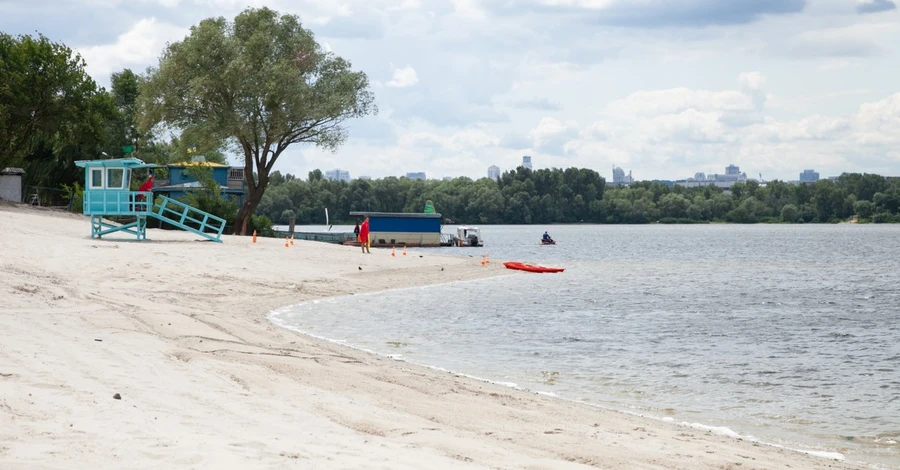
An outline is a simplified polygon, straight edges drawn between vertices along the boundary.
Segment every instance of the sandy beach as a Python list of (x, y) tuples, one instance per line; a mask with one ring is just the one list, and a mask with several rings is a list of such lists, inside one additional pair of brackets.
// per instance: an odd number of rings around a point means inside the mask
[(452, 258), (429, 254), (391, 257), (387, 249), (363, 255), (358, 248), (299, 241), (285, 249), (283, 240), (226, 236), (222, 244), (210, 243), (184, 232), (148, 230), (149, 241), (90, 239), (89, 219), (79, 215), (7, 204), (0, 207), (0, 469), (100, 468), (159, 469), (198, 468), (233, 469), (305, 468), (328, 469), (589, 469), (808, 469), (861, 468), (846, 462), (737, 439), (698, 429), (565, 401), (391, 360), (279, 328), (266, 319), (272, 310), (306, 300), (411, 286), (480, 279), (507, 273), (497, 259), (485, 268), (478, 258)]

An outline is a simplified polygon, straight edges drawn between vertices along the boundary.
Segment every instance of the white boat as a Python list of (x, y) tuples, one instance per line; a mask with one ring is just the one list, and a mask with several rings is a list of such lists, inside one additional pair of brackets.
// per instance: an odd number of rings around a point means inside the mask
[(483, 246), (483, 240), (480, 234), (480, 228), (473, 226), (459, 226), (457, 229), (457, 235), (453, 237), (453, 245), (460, 247), (479, 247)]

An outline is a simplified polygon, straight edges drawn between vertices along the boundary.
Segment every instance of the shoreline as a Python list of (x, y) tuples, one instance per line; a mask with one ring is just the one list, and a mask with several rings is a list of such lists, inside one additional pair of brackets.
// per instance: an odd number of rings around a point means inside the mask
[(428, 254), (392, 259), (385, 249), (364, 256), (354, 248), (300, 241), (288, 249), (277, 239), (262, 239), (252, 246), (248, 237), (225, 237), (225, 244), (197, 243), (190, 234), (149, 229), (147, 242), (89, 239), (89, 220), (83, 216), (0, 204), (0, 288), (9, 300), (0, 310), (0, 465), (4, 468), (110, 468), (268, 468), (272, 467), (341, 468), (479, 468), (584, 469), (589, 468), (720, 469), (745, 465), (764, 468), (865, 468), (860, 466), (671, 425), (651, 426), (657, 421), (453, 375), (359, 351), (282, 328), (269, 321), (267, 313), (299, 302), (345, 295), (378, 292), (402, 283), (426, 286), (450, 281), (481, 279), (505, 271), (499, 262), (484, 268), (471, 259)]
[[(404, 290), (421, 289), (455, 283), (466, 283), (481, 280), (481, 279), (398, 288), (354, 294), (341, 295), (305, 301), (273, 310), (266, 315), (267, 319), (277, 326), (314, 339), (397, 362), (427, 369), (442, 374), (449, 374), (455, 377), (472, 380), (515, 390), (524, 393), (542, 396), (580, 406), (585, 406), (611, 412), (657, 421), (666, 425), (674, 425), (678, 427), (710, 432), (717, 435), (740, 441), (744, 440), (773, 448), (782, 449), (832, 461), (842, 461), (846, 459), (845, 455), (839, 452), (791, 447), (773, 442), (769, 442), (748, 434), (742, 434), (726, 426), (718, 426), (696, 422), (680, 421), (670, 417), (629, 410), (599, 403), (586, 402), (560, 395), (554, 392), (534, 390), (516, 383), (499, 381), (464, 372), (422, 362), (409, 360), (402, 356), (380, 352), (332, 338), (320, 335), (292, 326), (277, 318), (280, 314), (285, 313), (298, 306), (341, 298), (350, 295), (382, 295)], [(497, 275), (486, 279), (493, 279), (503, 275)]]

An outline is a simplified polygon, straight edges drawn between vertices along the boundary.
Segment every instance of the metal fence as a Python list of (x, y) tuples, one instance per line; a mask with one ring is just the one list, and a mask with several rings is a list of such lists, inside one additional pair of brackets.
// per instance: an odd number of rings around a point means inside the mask
[(72, 192), (60, 189), (29, 185), (24, 186), (24, 195), (23, 202), (30, 205), (46, 207), (61, 208), (71, 211), (73, 202)]

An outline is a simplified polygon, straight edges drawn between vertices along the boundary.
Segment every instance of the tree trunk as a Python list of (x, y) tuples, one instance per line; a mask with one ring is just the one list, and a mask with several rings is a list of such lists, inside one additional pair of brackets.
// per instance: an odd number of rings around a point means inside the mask
[(258, 175), (258, 180), (254, 186), (248, 186), (248, 191), (247, 198), (238, 211), (234, 221), (234, 235), (250, 235), (248, 228), (250, 220), (263, 196), (268, 182), (268, 175)]
[[(251, 234), (248, 227), (251, 218), (262, 198), (269, 182), (269, 173), (277, 158), (286, 147), (281, 147), (273, 152), (269, 151), (270, 145), (268, 138), (262, 150), (253, 150), (248, 142), (241, 140), (245, 152), (244, 176), (248, 190), (247, 199), (239, 209), (234, 221), (234, 234), (247, 236)], [(256, 181), (254, 181), (253, 174), (254, 164), (257, 169)], [(267, 161), (265, 156), (272, 153), (271, 160)], [(261, 159), (259, 154), (264, 155)]]
[(249, 190), (247, 199), (238, 211), (234, 221), (234, 235), (249, 235), (248, 230), (249, 221), (261, 200), (265, 190), (265, 186), (262, 182), (262, 177), (257, 187)]

